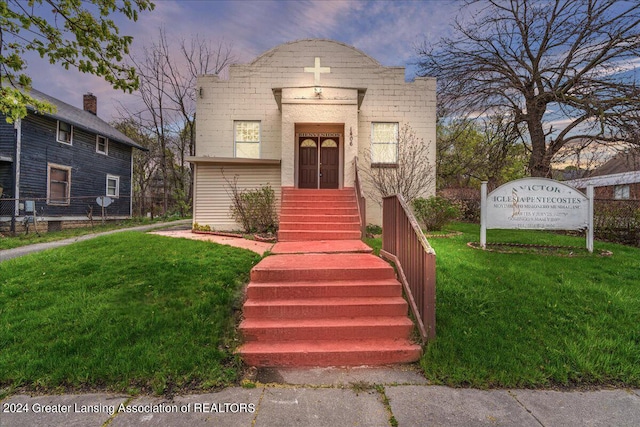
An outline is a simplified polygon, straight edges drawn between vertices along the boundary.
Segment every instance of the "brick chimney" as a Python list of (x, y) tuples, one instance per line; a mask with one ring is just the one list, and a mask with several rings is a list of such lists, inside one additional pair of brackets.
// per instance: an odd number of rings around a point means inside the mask
[(97, 115), (97, 97), (91, 93), (90, 92), (88, 93), (83, 95), (83, 109), (95, 115)]

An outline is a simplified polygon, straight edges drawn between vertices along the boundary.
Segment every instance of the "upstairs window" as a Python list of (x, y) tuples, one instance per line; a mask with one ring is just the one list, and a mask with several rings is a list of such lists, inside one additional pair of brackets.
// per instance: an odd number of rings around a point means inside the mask
[(260, 158), (260, 121), (236, 121), (234, 123), (235, 157), (240, 158)]
[(48, 166), (48, 190), (47, 203), (51, 205), (69, 205), (70, 203), (71, 167), (51, 164), (50, 164)]
[(388, 123), (374, 122), (372, 124), (371, 149), (371, 160), (372, 164), (396, 164), (398, 156), (398, 123)]
[(98, 153), (107, 155), (108, 153), (108, 139), (105, 137), (98, 135), (97, 134), (96, 141), (96, 152)]
[(72, 143), (73, 126), (65, 122), (58, 121), (57, 132), (57, 142), (63, 143), (71, 145)]

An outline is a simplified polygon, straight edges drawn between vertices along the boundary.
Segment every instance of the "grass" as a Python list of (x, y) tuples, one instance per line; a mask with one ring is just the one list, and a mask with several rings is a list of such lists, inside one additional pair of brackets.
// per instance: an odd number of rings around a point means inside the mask
[(226, 384), (237, 379), (238, 360), (233, 353), (236, 344), (235, 315), (240, 307), (242, 286), (248, 279), (248, 272), (261, 258), (253, 252), (204, 242), (170, 238), (134, 232), (123, 232), (0, 263), (0, 394), (20, 388), (49, 391), (59, 388), (66, 390), (100, 388), (134, 393), (144, 391), (167, 393), (182, 389), (205, 389)]
[(42, 243), (60, 240), (95, 233), (130, 227), (145, 225), (161, 222), (183, 219), (178, 217), (172, 217), (168, 218), (157, 218), (153, 220), (146, 218), (136, 218), (114, 222), (112, 221), (102, 225), (99, 219), (95, 221), (96, 226), (92, 227), (88, 226), (86, 227), (66, 229), (60, 231), (40, 233), (40, 236), (31, 229), (28, 235), (23, 232), (18, 233), (14, 236), (0, 233), (0, 250), (14, 248), (38, 243)]
[[(640, 249), (596, 242), (596, 248), (614, 252), (612, 257), (586, 256), (572, 258), (533, 254), (509, 254), (481, 251), (467, 247), (467, 242), (479, 240), (478, 225), (457, 224), (452, 227), (465, 234), (449, 238), (431, 238), (430, 242), (437, 254), (437, 339), (427, 345), (420, 363), (427, 378), (436, 383), (452, 386), (493, 387), (537, 387), (640, 386)], [(554, 245), (584, 246), (584, 239), (544, 232), (488, 230), (488, 242), (512, 242)]]

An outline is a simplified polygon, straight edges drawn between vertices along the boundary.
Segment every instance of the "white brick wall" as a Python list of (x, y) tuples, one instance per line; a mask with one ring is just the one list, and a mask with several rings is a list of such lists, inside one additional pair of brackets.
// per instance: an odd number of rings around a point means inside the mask
[[(404, 67), (383, 67), (374, 59), (350, 46), (330, 40), (302, 40), (281, 45), (268, 51), (249, 64), (234, 65), (230, 67), (228, 80), (222, 80), (215, 76), (200, 76), (198, 86), (203, 92), (197, 103), (197, 156), (234, 157), (233, 120), (261, 120), (261, 158), (281, 160), (281, 185), (292, 186), (296, 183), (295, 123), (327, 123), (344, 124), (345, 133), (341, 149), (341, 158), (345, 165), (341, 175), (341, 186), (353, 186), (352, 160), (355, 155), (360, 155), (362, 164), (368, 162), (371, 121), (397, 121), (401, 126), (406, 123), (410, 124), (418, 136), (428, 144), (435, 164), (436, 106), (435, 79), (419, 78), (410, 83), (404, 82)], [(322, 96), (313, 95), (314, 73), (304, 72), (304, 67), (314, 67), (316, 57), (320, 57), (320, 66), (331, 68), (330, 73), (320, 74), (320, 85), (323, 89)], [(272, 89), (282, 89), (290, 98), (283, 100), (280, 109)], [(359, 111), (356, 103), (347, 104), (345, 100), (357, 101), (357, 89), (367, 89)], [(371, 206), (368, 222), (380, 223), (379, 212)], [(349, 129), (353, 133), (353, 145), (349, 145)], [(434, 188), (425, 189), (425, 194), (433, 194)]]

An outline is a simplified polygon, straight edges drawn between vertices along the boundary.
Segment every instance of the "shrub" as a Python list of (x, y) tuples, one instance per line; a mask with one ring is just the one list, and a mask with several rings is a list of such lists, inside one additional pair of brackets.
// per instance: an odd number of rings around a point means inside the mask
[(379, 225), (369, 224), (366, 228), (366, 233), (369, 235), (378, 235), (382, 234), (382, 229)]
[(444, 226), (454, 219), (459, 215), (458, 209), (448, 200), (439, 196), (432, 196), (427, 199), (421, 198), (415, 199), (412, 203), (413, 209), (417, 219), (424, 227), (428, 231), (435, 231), (442, 230)]
[(253, 190), (239, 190), (235, 182), (231, 187), (232, 193), (232, 201), (231, 212), (234, 219), (242, 225), (246, 233), (275, 233), (278, 227), (275, 200), (275, 194), (273, 190), (269, 185)]

